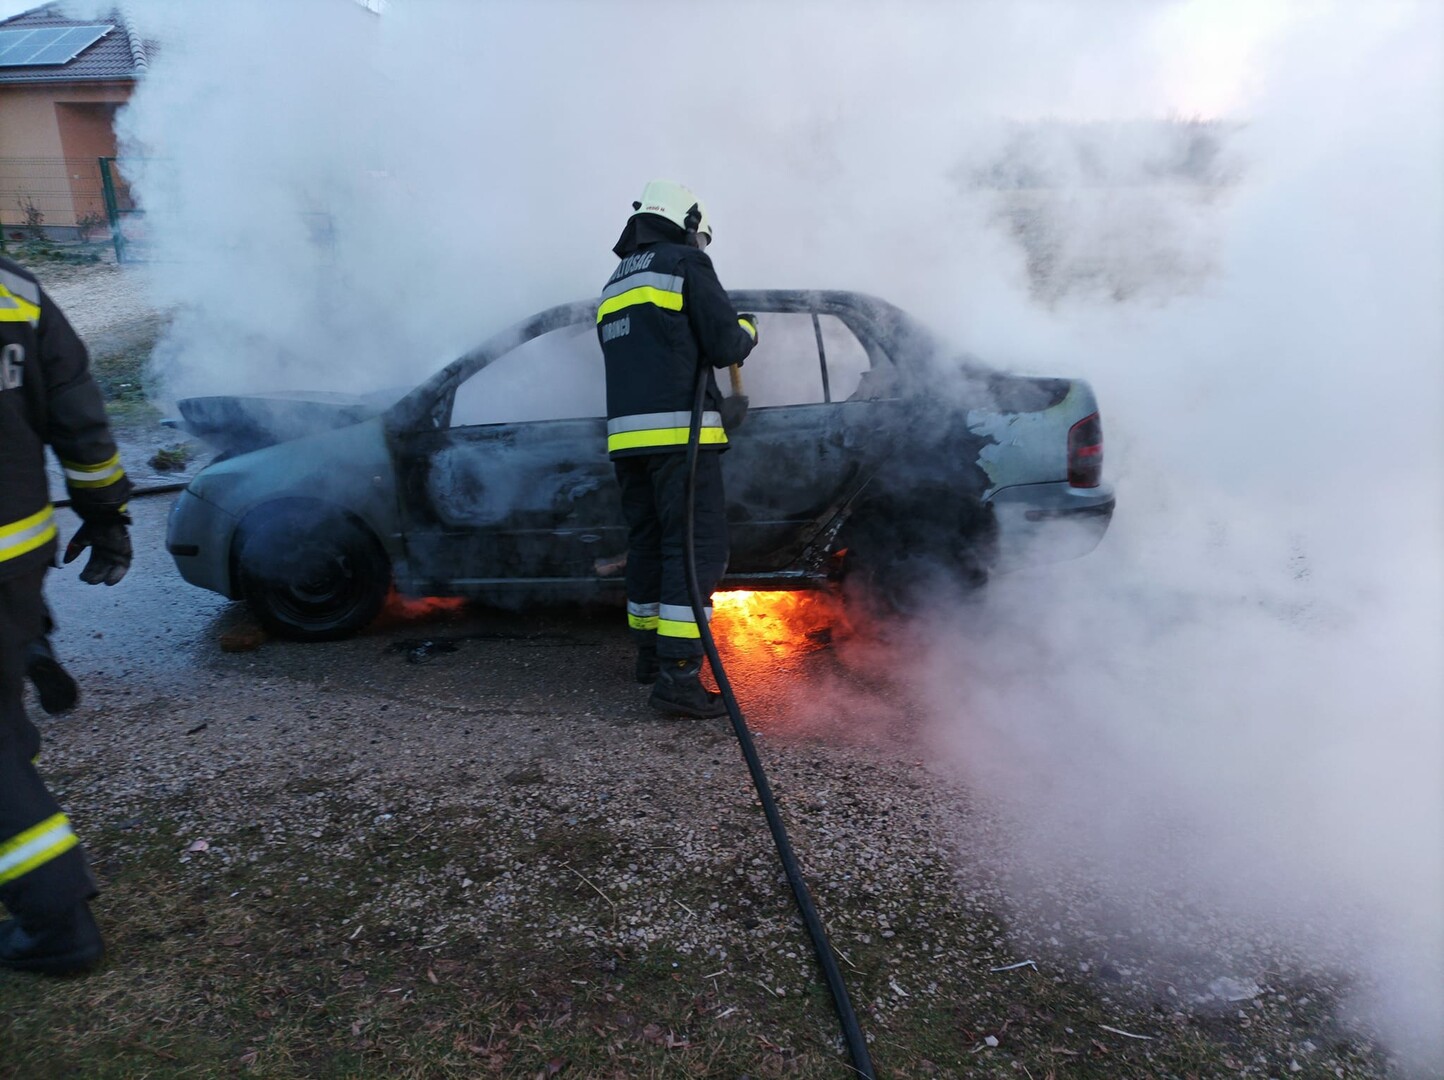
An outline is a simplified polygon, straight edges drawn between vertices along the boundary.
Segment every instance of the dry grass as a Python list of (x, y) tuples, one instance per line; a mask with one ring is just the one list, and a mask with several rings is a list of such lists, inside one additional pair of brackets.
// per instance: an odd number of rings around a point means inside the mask
[[(267, 810), (296, 824), (291, 840), (264, 839), (260, 824), (209, 833), (209, 852), (184, 853), (186, 830), (160, 806), (93, 839), (107, 887), (101, 911), (114, 959), (89, 979), (59, 981), (0, 977), (0, 1076), (115, 1078), (247, 1075), (274, 1077), (829, 1077), (847, 1075), (829, 999), (819, 983), (786, 890), (771, 873), (740, 881), (727, 859), (683, 877), (619, 873), (617, 859), (642, 856), (600, 825), (536, 827), (525, 779), (513, 782), (521, 797), (477, 814), (429, 813), (422, 828), (371, 827), (375, 809), (326, 785), (296, 784)], [(1003, 929), (985, 912), (935, 911), (938, 865), (911, 880), (888, 882), (912, 917), (892, 916), (889, 939), (859, 932), (876, 921), (865, 894), (818, 883), (818, 899), (844, 949), (844, 970), (882, 1077), (1379, 1076), (1379, 1063), (1351, 1045), (1332, 1045), (1304, 1063), (1282, 1055), (1299, 1033), (1273, 1009), (1251, 1006), (1206, 1018), (1158, 1006), (1120, 1013), (1089, 989), (1032, 966), (995, 974)], [(683, 930), (640, 948), (621, 933), (642, 892), (680, 914), (679, 928), (706, 911), (734, 944), (723, 959), (697, 949)], [(456, 915), (516, 883), (523, 863), (526, 894), (522, 911), (470, 921)], [(449, 872), (456, 851), (486, 852), (459, 881)], [(897, 965), (895, 957), (923, 951), (939, 958), (932, 966)], [(221, 868), (208, 860), (217, 851), (254, 852)], [(729, 896), (728, 912), (708, 909)]]

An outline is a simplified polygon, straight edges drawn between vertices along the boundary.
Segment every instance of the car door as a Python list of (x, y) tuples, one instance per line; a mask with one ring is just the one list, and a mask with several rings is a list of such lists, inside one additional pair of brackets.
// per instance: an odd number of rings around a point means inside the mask
[(759, 312), (759, 343), (740, 371), (750, 406), (744, 425), (730, 437), (731, 448), (724, 458), (724, 477), (727, 490), (732, 574), (786, 569), (811, 535), (810, 525), (827, 521), (864, 482), (883, 448), (880, 433), (893, 429), (899, 403), (868, 388), (881, 383), (862, 344), (836, 315), (797, 311), (767, 313)]
[[(401, 433), (398, 457), (409, 575), (414, 589), (431, 592), (460, 591), (522, 581), (575, 581), (615, 575), (626, 549), (626, 530), (605, 445), (605, 368), (591, 318), (530, 338), (471, 376), (456, 389), (449, 427)], [(741, 371), (751, 408), (744, 426), (732, 434), (724, 463), (731, 545), (730, 574), (787, 570), (817, 526), (832, 516), (869, 475), (898, 402), (866, 389), (878, 374), (861, 343), (836, 316), (759, 310), (759, 344)], [(717, 372), (725, 393), (728, 375)]]
[(625, 531), (606, 450), (604, 366), (591, 319), (535, 336), (494, 360), (456, 387), (448, 428), (399, 435), (403, 510), (410, 575), (422, 590), (449, 591), (526, 581), (588, 578), (595, 575), (597, 560), (625, 550)]

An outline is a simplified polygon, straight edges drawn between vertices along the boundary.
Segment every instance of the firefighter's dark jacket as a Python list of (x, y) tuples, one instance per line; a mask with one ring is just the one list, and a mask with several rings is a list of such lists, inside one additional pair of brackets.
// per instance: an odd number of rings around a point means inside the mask
[(606, 364), (608, 447), (611, 457), (686, 450), (698, 362), (707, 364), (707, 388), (701, 438), (703, 448), (725, 449), (727, 441), (719, 413), (721, 398), (712, 369), (742, 363), (756, 342), (754, 332), (739, 317), (704, 251), (686, 244), (683, 230), (654, 215), (635, 215), (614, 250), (622, 260), (603, 291), (597, 314), (597, 326)]
[(84, 520), (99, 524), (122, 521), (131, 486), (122, 469), (106, 416), (101, 392), (90, 375), (87, 350), (69, 323), (28, 270), (0, 257), (0, 578), (10, 577), (52, 560), (58, 530), (50, 501), (45, 465), (45, 445), (51, 445), (63, 469), (73, 508)]

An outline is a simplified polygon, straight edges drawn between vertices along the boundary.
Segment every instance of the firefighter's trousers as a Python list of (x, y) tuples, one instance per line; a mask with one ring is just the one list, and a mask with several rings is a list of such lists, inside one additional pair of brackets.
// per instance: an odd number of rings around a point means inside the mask
[(40, 749), (40, 734), (26, 715), (23, 703), (26, 648), (48, 630), (48, 615), (42, 594), (44, 567), (0, 580), (0, 901), (22, 924), (43, 923), (95, 895), (96, 887), (70, 823), (42, 781), (34, 763)]
[[(614, 465), (629, 533), (626, 579), (629, 625), (639, 648), (655, 645), (659, 657), (674, 659), (700, 657), (703, 651), (687, 585), (685, 554), (686, 506), (686, 454), (680, 451), (617, 458)], [(697, 464), (694, 529), (698, 583), (710, 606), (710, 595), (727, 567), (728, 550), (725, 500), (719, 451), (699, 451)]]

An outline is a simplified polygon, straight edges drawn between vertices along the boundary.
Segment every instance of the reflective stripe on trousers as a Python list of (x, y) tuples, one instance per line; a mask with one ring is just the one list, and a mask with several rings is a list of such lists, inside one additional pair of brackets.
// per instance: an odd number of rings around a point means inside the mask
[[(700, 639), (700, 631), (691, 606), (664, 604), (660, 604), (657, 631), (660, 636), (678, 638)], [(704, 610), (709, 624), (712, 616), (712, 608), (708, 607)]]
[(627, 604), (628, 625), (632, 630), (654, 631), (658, 629), (660, 605), (656, 602), (648, 603), (638, 603), (629, 600)]
[(14, 837), (0, 843), (0, 886), (13, 881), (75, 847), (78, 840), (65, 814), (58, 813)]

